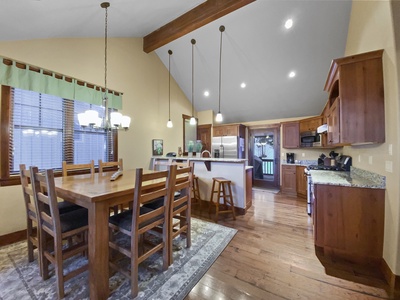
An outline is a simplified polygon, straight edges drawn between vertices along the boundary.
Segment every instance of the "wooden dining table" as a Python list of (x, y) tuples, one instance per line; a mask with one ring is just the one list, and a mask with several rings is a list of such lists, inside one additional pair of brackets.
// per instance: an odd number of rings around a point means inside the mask
[(89, 174), (55, 178), (57, 196), (66, 200), (87, 208), (89, 216), (89, 235), (88, 239), (89, 247), (89, 281), (90, 299), (100, 300), (109, 298), (109, 248), (108, 244), (109, 236), (108, 222), (109, 216), (109, 207), (128, 202), (133, 200), (135, 184), (135, 170), (124, 170), (123, 175), (113, 182), (109, 179), (114, 172), (107, 172), (100, 174)]

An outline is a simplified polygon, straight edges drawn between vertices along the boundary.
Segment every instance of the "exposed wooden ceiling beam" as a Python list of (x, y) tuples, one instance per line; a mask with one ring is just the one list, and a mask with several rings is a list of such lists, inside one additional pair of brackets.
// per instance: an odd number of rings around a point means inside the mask
[(148, 53), (170, 42), (219, 18), (255, 1), (256, 0), (208, 0), (181, 16), (144, 37), (143, 44), (143, 48), (144, 52)]

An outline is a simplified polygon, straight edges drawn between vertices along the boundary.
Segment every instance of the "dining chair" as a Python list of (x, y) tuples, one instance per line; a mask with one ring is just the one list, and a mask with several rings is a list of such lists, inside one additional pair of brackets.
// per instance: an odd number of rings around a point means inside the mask
[[(19, 164), (21, 184), (25, 206), (26, 213), (27, 227), (28, 261), (31, 262), (34, 260), (34, 249), (38, 249), (39, 240), (39, 236), (37, 210), (35, 204), (33, 190), (30, 184), (31, 180), (31, 174), (29, 169), (27, 169), (25, 164)], [(82, 207), (66, 201), (59, 201), (57, 204), (60, 215), (61, 214), (77, 209)], [(49, 211), (49, 207), (46, 205), (46, 211)], [(40, 268), (40, 274), (42, 271)], [(37, 256), (40, 257), (40, 254)]]
[(169, 245), (169, 264), (173, 264), (173, 253), (172, 248), (173, 240), (179, 236), (186, 236), (186, 246), (187, 248), (191, 247), (191, 190), (193, 178), (193, 164), (182, 168), (177, 168), (175, 173), (173, 171), (174, 181), (173, 179), (174, 184), (170, 190), (171, 196), (170, 195), (171, 202), (170, 206), (169, 223), (170, 236)]
[[(49, 277), (49, 263), (53, 264), (57, 285), (57, 293), (59, 299), (64, 298), (64, 282), (89, 269), (87, 263), (82, 265), (64, 275), (63, 261), (79, 254), (86, 255), (88, 248), (87, 240), (88, 230), (88, 211), (84, 208), (79, 209), (62, 214), (59, 213), (54, 177), (53, 169), (44, 170), (44, 174), (38, 172), (38, 167), (30, 167), (34, 199), (37, 210), (39, 233), (39, 246), (40, 262), (42, 273), (42, 278), (46, 281)], [(63, 243), (64, 240), (72, 240), (73, 244), (67, 243)], [(46, 194), (42, 192), (41, 186), (45, 186)], [(48, 239), (53, 240), (53, 246), (48, 243)]]
[[(98, 162), (99, 170), (99, 174), (102, 174), (103, 172), (112, 171), (122, 171), (123, 169), (123, 160), (121, 157), (118, 161), (104, 162), (103, 162), (100, 158)], [(124, 209), (124, 204), (119, 204), (121, 205), (117, 205), (110, 207), (110, 213), (112, 213), (116, 214), (120, 211), (123, 211)]]
[(104, 172), (109, 171), (116, 170), (114, 171), (121, 170), (122, 172), (123, 168), (123, 159), (121, 158), (117, 161), (104, 162), (100, 159), (99, 158), (98, 164), (99, 168), (99, 172), (100, 174)]
[(33, 191), (29, 183), (30, 181), (30, 171), (26, 169), (25, 164), (20, 164), (20, 174), (21, 184), (25, 206), (26, 213), (27, 229), (27, 241), (28, 257), (28, 261), (31, 262), (34, 260), (34, 249), (38, 249), (39, 245), (39, 232), (37, 224), (37, 213), (35, 205), (33, 198)]
[[(95, 174), (95, 170), (94, 161), (92, 159), (90, 163), (82, 164), (69, 164), (65, 161), (62, 162), (62, 176), (65, 177), (72, 174), (70, 173), (74, 171), (79, 171), (93, 175)], [(81, 209), (82, 207), (80, 206), (67, 201), (63, 201), (63, 206), (69, 206), (71, 211), (72, 210), (77, 209)]]
[[(169, 200), (170, 189), (173, 184), (173, 170), (176, 170), (176, 166), (169, 166), (167, 171), (144, 173), (142, 168), (136, 169), (135, 185), (132, 210), (125, 211), (121, 213), (109, 217), (110, 239), (109, 243), (110, 249), (110, 268), (118, 271), (131, 279), (131, 296), (135, 298), (138, 294), (138, 265), (155, 253), (162, 250), (163, 263), (162, 270), (166, 270), (169, 265), (169, 224), (168, 219), (170, 199)], [(162, 238), (153, 238), (151, 245), (142, 244), (144, 234), (148, 235), (154, 235), (152, 230), (160, 226), (162, 229)], [(141, 206), (142, 204), (159, 198), (163, 196), (164, 202), (162, 206), (154, 210)], [(130, 247), (126, 248), (117, 242), (122, 239), (115, 239), (114, 235), (120, 233), (130, 237)], [(118, 255), (114, 255), (115, 251), (130, 259), (130, 271), (120, 267), (125, 265), (118, 260)]]
[[(158, 160), (156, 165), (160, 166), (164, 166), (167, 167), (171, 165), (176, 165), (178, 169), (182, 168), (186, 168), (191, 165), (192, 174), (193, 174), (194, 164), (192, 161), (180, 162), (165, 160), (159, 161)], [(143, 205), (144, 206), (153, 209), (155, 209), (163, 205), (163, 199), (159, 198), (161, 199), (156, 199)], [(181, 192), (177, 191), (174, 193), (174, 197), (179, 197)], [(156, 171), (158, 170), (158, 167), (154, 167), (154, 164), (153, 166), (153, 170)]]
[(63, 177), (68, 176), (68, 172), (71, 171), (79, 171), (77, 170), (83, 171), (86, 173), (89, 171), (90, 174), (95, 174), (95, 171), (94, 160), (90, 160), (92, 161), (90, 163), (82, 164), (67, 164), (66, 160), (62, 162), (62, 175)]

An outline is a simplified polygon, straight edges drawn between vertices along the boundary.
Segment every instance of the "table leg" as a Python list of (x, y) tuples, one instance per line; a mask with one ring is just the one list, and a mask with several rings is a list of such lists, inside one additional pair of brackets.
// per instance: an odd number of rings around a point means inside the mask
[(106, 201), (102, 201), (100, 202), (92, 203), (89, 209), (89, 277), (90, 299), (94, 299), (98, 300), (107, 299), (109, 295), (109, 269), (108, 262), (109, 258), (108, 239), (109, 239), (108, 228), (109, 208)]

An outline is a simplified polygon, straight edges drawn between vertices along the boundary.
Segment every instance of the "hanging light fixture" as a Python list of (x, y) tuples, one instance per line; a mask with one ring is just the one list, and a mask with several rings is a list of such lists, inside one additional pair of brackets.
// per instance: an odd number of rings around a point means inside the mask
[(167, 127), (170, 128), (174, 127), (173, 126), (173, 124), (171, 120), (170, 114), (171, 110), (170, 111), (171, 104), (170, 106), (171, 91), (170, 93), (171, 89), (171, 85), (170, 80), (171, 82), (170, 64), (170, 61), (171, 55), (174, 53), (170, 50), (168, 50), (169, 58), (168, 70), (169, 72), (169, 119), (167, 123)]
[(108, 105), (107, 72), (107, 53), (108, 31), (108, 8), (111, 4), (108, 2), (104, 2), (99, 5), (105, 9), (105, 45), (104, 68), (104, 86), (103, 105), (105, 109), (104, 120), (103, 120), (98, 116), (98, 112), (94, 110), (88, 110), (83, 113), (78, 114), (78, 120), (79, 124), (83, 127), (100, 128), (105, 130), (118, 129), (123, 129), (127, 130), (130, 126), (131, 118), (128, 116), (124, 116), (118, 112), (111, 112), (109, 115), (108, 109)]
[(196, 44), (196, 40), (194, 39), (191, 40), (192, 46), (192, 116), (190, 119), (190, 125), (196, 125), (196, 120), (194, 116), (194, 45)]
[(219, 105), (218, 112), (216, 116), (216, 122), (222, 122), (223, 120), (220, 107), (221, 107), (221, 72), (222, 54), (222, 34), (225, 30), (225, 28), (222, 24), (219, 28), (220, 33), (221, 31), (220, 42), (220, 49), (219, 68)]

